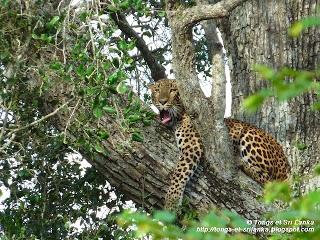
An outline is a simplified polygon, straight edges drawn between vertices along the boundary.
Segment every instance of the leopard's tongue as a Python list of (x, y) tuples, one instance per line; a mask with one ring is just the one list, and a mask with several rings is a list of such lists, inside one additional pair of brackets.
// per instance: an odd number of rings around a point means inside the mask
[(163, 111), (161, 115), (161, 120), (162, 124), (166, 124), (171, 121), (171, 118), (168, 111)]

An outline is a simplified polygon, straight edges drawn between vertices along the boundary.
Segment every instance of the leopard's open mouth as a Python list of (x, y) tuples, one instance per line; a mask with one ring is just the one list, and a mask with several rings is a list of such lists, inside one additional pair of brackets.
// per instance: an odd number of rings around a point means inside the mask
[(160, 113), (160, 119), (162, 123), (162, 124), (166, 125), (170, 125), (170, 124), (172, 120), (172, 119), (170, 115), (168, 110), (161, 110)]

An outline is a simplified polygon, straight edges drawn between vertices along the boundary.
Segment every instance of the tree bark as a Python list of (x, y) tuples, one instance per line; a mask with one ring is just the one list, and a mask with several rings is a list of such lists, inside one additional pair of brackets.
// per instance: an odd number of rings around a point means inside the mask
[[(320, 162), (320, 112), (311, 110), (312, 103), (316, 102), (316, 95), (311, 92), (287, 102), (279, 103), (270, 98), (256, 114), (249, 115), (241, 110), (241, 103), (245, 97), (269, 85), (252, 69), (255, 64), (264, 64), (275, 69), (279, 69), (284, 66), (299, 70), (314, 70), (319, 66), (320, 60), (320, 28), (310, 28), (303, 32), (301, 36), (295, 39), (288, 36), (288, 29), (294, 21), (301, 19), (310, 15), (314, 15), (317, 7), (319, 7), (319, 1), (314, 0), (302, 1), (291, 0), (287, 1), (270, 1), (256, 0), (247, 2), (234, 10), (227, 21), (222, 21), (220, 27), (223, 32), (226, 48), (229, 55), (231, 72), (233, 104), (232, 111), (235, 117), (255, 124), (275, 136), (284, 147), (285, 152), (291, 164), (293, 176), (306, 176), (310, 178), (311, 172), (315, 164)], [(302, 191), (307, 187), (309, 181), (314, 185), (320, 186), (320, 179), (306, 179)], [(306, 145), (306, 149), (300, 151), (297, 147), (297, 142)]]

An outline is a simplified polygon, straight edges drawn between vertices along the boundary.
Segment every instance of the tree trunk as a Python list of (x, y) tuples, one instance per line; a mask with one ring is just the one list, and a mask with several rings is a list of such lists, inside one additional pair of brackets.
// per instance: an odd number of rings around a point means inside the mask
[[(256, 200), (256, 197), (261, 194), (261, 188), (257, 184), (253, 184), (252, 180), (244, 175), (237, 167), (237, 164), (233, 156), (231, 144), (229, 143), (227, 131), (224, 125), (223, 121), (225, 105), (225, 78), (224, 73), (223, 58), (221, 50), (213, 52), (213, 62), (216, 66), (213, 71), (214, 78), (213, 85), (213, 95), (209, 98), (205, 98), (199, 87), (199, 81), (197, 77), (195, 66), (195, 54), (192, 39), (192, 27), (202, 20), (225, 17), (238, 5), (245, 1), (222, 1), (215, 5), (201, 5), (191, 8), (185, 9), (181, 7), (175, 8), (176, 4), (168, 4), (168, 15), (169, 23), (172, 29), (173, 66), (178, 84), (180, 95), (188, 113), (194, 117), (196, 126), (201, 136), (205, 150), (205, 165), (209, 165), (214, 171), (212, 177), (216, 180), (213, 189), (209, 189), (204, 192), (204, 196), (208, 197), (209, 202), (204, 202), (200, 199), (194, 198), (198, 205), (198, 210), (205, 203), (205, 211), (213, 207), (224, 207), (237, 212), (249, 218), (259, 218), (265, 211), (265, 206)], [(199, 181), (207, 181), (207, 177), (200, 177)], [(195, 178), (190, 185), (197, 185)], [(189, 194), (189, 188), (185, 191)], [(241, 208), (239, 208), (239, 203), (241, 203)]]
[[(256, 0), (247, 2), (234, 10), (227, 21), (223, 22), (220, 26), (223, 32), (225, 44), (229, 55), (231, 72), (233, 104), (232, 110), (234, 117), (253, 123), (275, 136), (284, 147), (285, 152), (292, 166), (292, 175), (299, 176), (310, 176), (310, 172), (316, 163), (320, 163), (320, 146), (319, 142), (320, 136), (320, 111), (311, 111), (311, 106), (316, 100), (316, 95), (312, 92), (283, 103), (278, 103), (271, 99), (265, 103), (261, 109), (253, 115), (249, 115), (241, 111), (240, 105), (244, 98), (269, 85), (252, 69), (255, 64), (264, 64), (275, 69), (286, 66), (294, 69), (313, 70), (319, 66), (320, 60), (320, 28), (310, 28), (303, 32), (301, 36), (295, 39), (288, 36), (288, 29), (291, 25), (295, 21), (314, 14), (319, 1), (315, 0), (303, 1), (292, 0), (288, 1), (272, 1)], [(297, 147), (298, 143), (306, 145), (306, 149), (300, 151)], [(311, 179), (311, 184), (315, 183), (316, 179)]]

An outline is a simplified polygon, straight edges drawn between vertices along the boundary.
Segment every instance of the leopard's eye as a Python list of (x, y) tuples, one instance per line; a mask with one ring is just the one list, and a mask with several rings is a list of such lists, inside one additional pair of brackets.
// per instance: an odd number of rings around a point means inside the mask
[(170, 89), (170, 93), (175, 92), (176, 92), (176, 89)]

